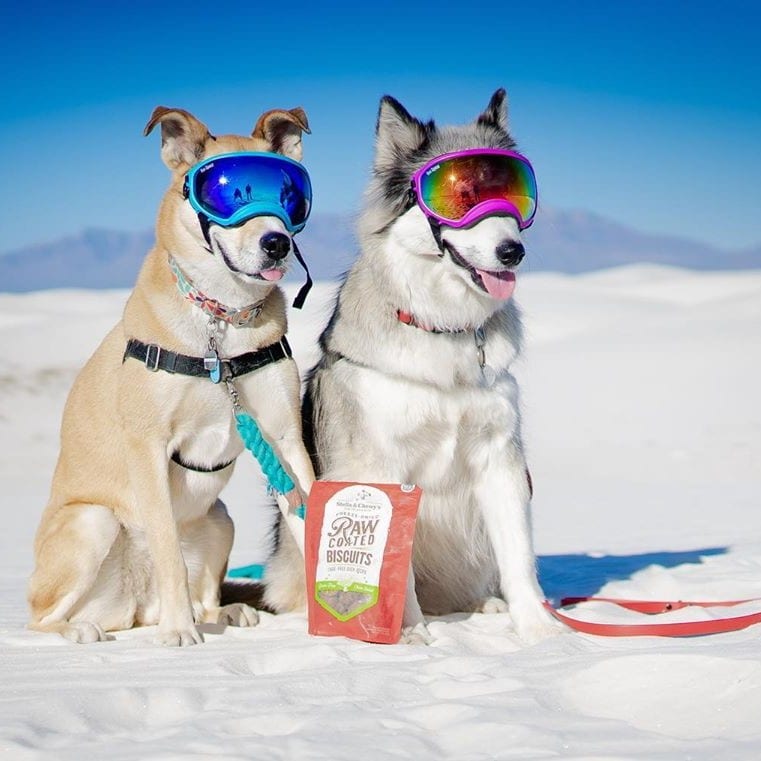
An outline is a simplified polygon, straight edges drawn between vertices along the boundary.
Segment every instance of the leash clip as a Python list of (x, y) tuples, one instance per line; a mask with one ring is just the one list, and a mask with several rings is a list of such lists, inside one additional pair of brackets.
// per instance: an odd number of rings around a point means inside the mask
[(217, 322), (214, 316), (210, 315), (208, 322), (208, 344), (207, 351), (204, 355), (203, 360), (204, 369), (209, 372), (209, 377), (213, 383), (218, 384), (221, 379), (221, 369), (218, 351), (217, 352), (216, 332), (218, 329)]

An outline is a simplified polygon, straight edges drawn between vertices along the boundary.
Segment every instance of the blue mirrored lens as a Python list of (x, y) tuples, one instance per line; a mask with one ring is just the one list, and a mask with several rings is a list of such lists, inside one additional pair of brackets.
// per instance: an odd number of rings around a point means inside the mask
[(278, 206), (284, 210), (294, 227), (302, 225), (308, 217), (311, 204), (311, 187), (308, 175), (300, 165), (273, 154), (234, 154), (220, 157), (214, 157), (199, 166), (193, 177), (192, 190), (196, 203), (211, 216), (221, 220), (230, 220), (242, 210), (250, 210), (254, 216), (258, 208)]

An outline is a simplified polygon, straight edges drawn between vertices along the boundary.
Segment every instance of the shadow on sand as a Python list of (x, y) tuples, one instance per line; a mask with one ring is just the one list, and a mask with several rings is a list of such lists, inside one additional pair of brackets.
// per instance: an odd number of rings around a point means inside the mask
[(585, 596), (597, 594), (607, 582), (628, 579), (636, 572), (651, 566), (671, 568), (685, 564), (699, 564), (706, 557), (724, 554), (728, 549), (724, 547), (715, 547), (684, 551), (667, 551), (630, 555), (605, 555), (597, 556), (574, 554), (539, 556), (538, 563), (540, 582), (545, 595), (550, 599), (555, 601), (564, 596)]

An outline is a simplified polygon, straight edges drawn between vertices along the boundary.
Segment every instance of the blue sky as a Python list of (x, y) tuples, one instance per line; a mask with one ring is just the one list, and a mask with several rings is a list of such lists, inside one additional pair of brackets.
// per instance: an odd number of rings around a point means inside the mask
[(215, 133), (250, 131), (259, 113), (272, 107), (305, 107), (314, 133), (305, 138), (305, 158), (315, 189), (315, 211), (356, 211), (368, 175), (378, 99), (386, 92), (400, 99), (412, 113), (448, 124), (475, 118), (498, 86), (508, 89), (512, 132), (537, 169), (541, 201), (550, 207), (587, 209), (642, 230), (688, 236), (732, 249), (761, 243), (761, 58), (757, 39), (761, 13), (759, 2), (635, 2), (431, 3), (415, 2), (279, 4), (136, 2), (124, 3), (17, 3), (0, 18), (0, 61), (4, 75), (0, 133), (3, 167), (0, 252), (52, 239), (93, 226), (127, 230), (149, 229), (169, 176), (159, 157), (159, 135), (142, 138), (142, 129), (156, 104), (188, 108)]

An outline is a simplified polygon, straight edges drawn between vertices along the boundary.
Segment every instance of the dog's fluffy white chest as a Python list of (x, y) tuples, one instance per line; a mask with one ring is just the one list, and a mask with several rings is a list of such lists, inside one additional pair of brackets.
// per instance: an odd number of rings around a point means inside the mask
[(364, 441), (356, 441), (356, 447), (365, 451), (364, 459), (377, 458), (384, 464), (380, 470), (423, 486), (428, 492), (449, 493), (461, 491), (464, 479), (477, 479), (480, 468), (486, 464), (496, 440), (504, 441), (513, 437), (518, 430), (519, 422), (515, 383), (511, 376), (505, 374), (491, 387), (466, 386), (447, 389), (416, 383), (367, 368), (359, 368), (347, 362), (341, 372), (344, 382), (353, 388), (356, 400), (362, 406), (363, 433)]

